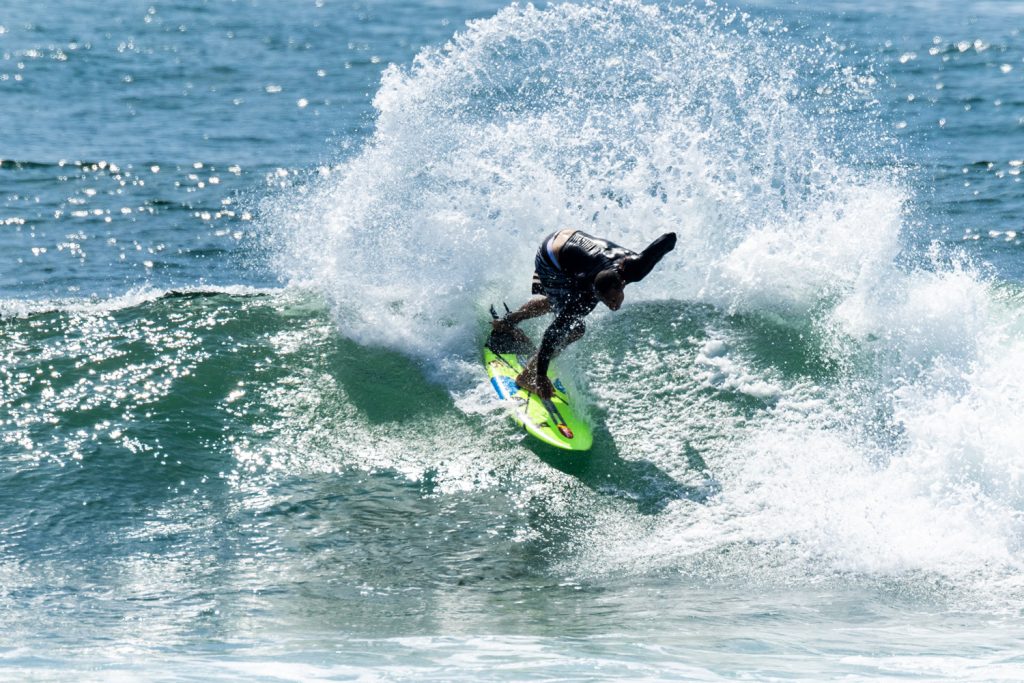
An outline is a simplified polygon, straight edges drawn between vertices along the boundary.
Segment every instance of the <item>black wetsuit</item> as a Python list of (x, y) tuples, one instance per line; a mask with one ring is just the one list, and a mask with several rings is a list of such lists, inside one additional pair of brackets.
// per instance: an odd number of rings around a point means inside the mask
[(546, 375), (550, 359), (564, 347), (573, 332), (581, 334), (584, 330), (583, 318), (595, 308), (599, 300), (594, 283), (595, 277), (602, 271), (614, 267), (629, 257), (637, 257), (637, 253), (607, 240), (576, 230), (555, 254), (551, 246), (559, 232), (553, 233), (542, 242), (535, 259), (535, 270), (532, 292), (548, 298), (556, 317), (544, 334), (538, 356), (538, 375)]
[(626, 257), (638, 255), (634, 252), (607, 240), (590, 235), (581, 231), (575, 231), (567, 240), (556, 255), (551, 247), (553, 241), (559, 232), (553, 233), (542, 242), (535, 259), (535, 272), (533, 282), (533, 293), (547, 296), (556, 315), (569, 314), (575, 317), (583, 317), (592, 311), (599, 301), (594, 285), (594, 280), (598, 273), (615, 266)]
[(579, 231), (573, 232), (555, 254), (552, 246), (559, 231), (548, 236), (543, 242), (536, 255), (532, 294), (546, 296), (555, 315), (555, 319), (545, 332), (536, 357), (536, 372), (539, 377), (546, 376), (550, 360), (568, 344), (570, 340), (581, 336), (585, 330), (583, 318), (592, 311), (600, 300), (594, 284), (598, 274), (611, 268), (616, 268), (623, 284), (639, 281), (646, 277), (660, 260), (675, 247), (677, 237), (674, 231), (661, 235), (639, 254), (607, 240)]

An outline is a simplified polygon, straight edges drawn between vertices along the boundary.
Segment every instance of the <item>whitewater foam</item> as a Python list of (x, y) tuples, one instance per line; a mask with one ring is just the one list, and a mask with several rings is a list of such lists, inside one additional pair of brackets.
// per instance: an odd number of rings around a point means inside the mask
[[(896, 239), (901, 196), (885, 179), (865, 178), (844, 167), (824, 125), (816, 126), (794, 103), (802, 88), (795, 69), (801, 60), (818, 59), (821, 78), (836, 78), (822, 59), (769, 34), (774, 30), (722, 11), (656, 7), (634, 2), (606, 2), (590, 6), (510, 7), (488, 20), (473, 22), (442, 49), (426, 48), (410, 68), (388, 67), (374, 102), (379, 114), (373, 138), (337, 172), (266, 202), (264, 213), (277, 269), (286, 279), (314, 284), (332, 302), (341, 332), (361, 342), (393, 347), (434, 361), (465, 346), (479, 330), (481, 314), (494, 299), (525, 299), (536, 245), (545, 234), (566, 226), (584, 228), (638, 249), (666, 230), (680, 233), (679, 248), (647, 282), (631, 287), (630, 297), (696, 299), (737, 309), (788, 306), (807, 309), (818, 303), (825, 283), (837, 288), (858, 277), (866, 264), (889, 257)], [(855, 224), (862, 239), (849, 237)]]
[[(388, 347), (422, 359), (428, 368), (462, 367), (447, 386), (480, 411), (465, 365), (475, 357), (489, 303), (526, 299), (535, 248), (545, 234), (570, 225), (640, 248), (663, 231), (678, 231), (680, 244), (645, 282), (631, 286), (619, 319), (641, 324), (636, 299), (712, 305), (715, 329), (673, 339), (669, 347), (626, 345), (624, 359), (591, 346), (588, 372), (611, 437), (623, 457), (647, 458), (677, 478), (690, 476), (690, 451), (697, 451), (722, 488), (704, 504), (683, 498), (668, 505), (657, 523), (613, 511), (593, 529), (573, 567), (581, 572), (680, 564), (710, 549), (746, 544), (775, 549), (794, 573), (836, 570), (885, 574), (912, 571), (1002, 575), (1020, 563), (1021, 482), (1015, 454), (1024, 426), (1014, 410), (1024, 400), (1016, 369), (1023, 363), (1019, 301), (1002, 302), (984, 277), (943, 254), (904, 256), (924, 249), (905, 228), (911, 197), (877, 122), (845, 119), (835, 112), (870, 110), (873, 76), (836, 66), (828, 44), (812, 49), (788, 43), (783, 30), (722, 9), (654, 6), (615, 0), (591, 5), (511, 6), (490, 19), (473, 22), (442, 48), (426, 48), (408, 68), (389, 66), (374, 101), (378, 116), (373, 137), (334, 172), (266, 201), (262, 218), (276, 268), (284, 280), (305, 283), (325, 295), (341, 333), (362, 344)], [(819, 359), (812, 370), (776, 369), (783, 355)], [(771, 322), (758, 342), (751, 321)], [(595, 316), (591, 327), (607, 327), (607, 318)]]

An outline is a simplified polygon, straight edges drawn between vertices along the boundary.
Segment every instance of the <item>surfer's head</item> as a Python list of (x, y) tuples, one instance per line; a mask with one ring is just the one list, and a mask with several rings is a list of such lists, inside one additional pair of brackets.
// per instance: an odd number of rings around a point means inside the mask
[(594, 285), (598, 298), (610, 309), (614, 311), (618, 310), (621, 306), (624, 298), (624, 294), (623, 290), (625, 283), (622, 276), (617, 268), (610, 268), (599, 272), (595, 278)]

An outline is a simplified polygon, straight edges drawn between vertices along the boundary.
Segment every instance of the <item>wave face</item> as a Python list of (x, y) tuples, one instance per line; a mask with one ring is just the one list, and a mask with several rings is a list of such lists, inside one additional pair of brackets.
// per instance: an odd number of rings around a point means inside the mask
[[(632, 2), (507, 7), (411, 59), (411, 46), (437, 42), (452, 20), (482, 11), (479, 0), (435, 3), (208, 3), (200, 7), (151, 7), (122, 22), (118, 10), (78, 12), (95, 48), (71, 50), (64, 23), (4, 21), (15, 79), (10, 121), (26, 131), (0, 170), (10, 180), (0, 264), (0, 633), (0, 669), (18, 677), (154, 676), (419, 679), (766, 678), (1024, 678), (1020, 673), (1024, 494), (1019, 453), (1024, 431), (1024, 291), (1016, 219), (1022, 161), (1012, 149), (1024, 45), (1001, 6), (875, 9), (839, 3), (777, 23), (710, 6), (658, 7)], [(623, 310), (594, 312), (585, 337), (557, 359), (597, 436), (592, 453), (574, 460), (524, 437), (494, 398), (478, 358), (490, 304), (526, 300), (535, 248), (550, 230), (577, 226), (638, 249), (667, 229), (679, 232), (679, 246), (646, 281), (630, 286)], [(138, 123), (89, 136), (34, 135), (69, 120), (86, 129), (115, 101), (139, 108)], [(252, 215), (256, 216), (274, 273), (241, 273)], [(303, 176), (328, 130), (354, 130), (341, 157)], [(390, 60), (374, 99), (375, 118), (359, 124), (369, 80)], [(914, 186), (923, 175), (900, 159), (933, 169), (938, 198)], [(238, 193), (265, 185), (279, 188), (258, 207)], [(46, 152), (86, 136), (97, 150)], [(35, 106), (49, 92), (84, 109)], [(888, 133), (909, 146), (935, 134), (923, 155), (899, 149)], [(871, 75), (878, 61), (898, 88)], [(172, 82), (185, 94), (161, 99)]]
[[(275, 265), (282, 278), (311, 285), (328, 299), (340, 332), (362, 344), (385, 346), (419, 358), (432, 370), (473, 355), (489, 302), (525, 299), (535, 248), (546, 233), (570, 225), (640, 248), (665, 230), (679, 232), (679, 247), (646, 282), (630, 287), (628, 300), (649, 302), (613, 318), (596, 316), (597, 330), (568, 356), (577, 374), (590, 376), (595, 415), (604, 412), (617, 452), (647, 457), (678, 477), (702, 478), (687, 453), (697, 452), (719, 490), (712, 503), (682, 503), (658, 525), (623, 533), (627, 520), (594, 526), (593, 552), (579, 571), (687, 565), (734, 544), (754, 543), (762, 565), (794, 562), (807, 570), (985, 572), (989, 580), (1019, 566), (1022, 499), (1014, 447), (1024, 430), (1012, 410), (1024, 393), (1012, 370), (1023, 360), (1020, 295), (994, 287), (968, 264), (920, 238), (907, 218), (911, 201), (892, 147), (873, 118), (875, 79), (835, 64), (829, 46), (803, 47), (786, 40), (787, 29), (724, 10), (608, 2), (590, 6), (510, 7), (487, 20), (473, 22), (441, 49), (424, 49), (409, 68), (389, 67), (373, 102), (378, 114), (375, 132), (362, 149), (307, 184), (289, 188), (264, 206)], [(457, 395), (472, 382), (449, 373), (444, 380)]]

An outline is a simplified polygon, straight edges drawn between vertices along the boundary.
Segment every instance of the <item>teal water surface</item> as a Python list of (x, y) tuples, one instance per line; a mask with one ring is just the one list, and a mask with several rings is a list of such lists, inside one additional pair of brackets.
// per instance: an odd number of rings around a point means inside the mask
[[(341, 3), (328, 0), (285, 5), (261, 2), (41, 6), (18, 2), (0, 13), (0, 134), (0, 678), (15, 680), (733, 680), (828, 679), (1017, 680), (1024, 677), (1021, 457), (1024, 344), (1022, 237), (1024, 15), (1009, 3), (751, 3), (725, 7), (618, 2), (507, 6), (503, 3)], [(637, 248), (667, 229), (679, 232), (679, 246), (614, 314), (598, 310), (560, 362), (596, 435), (590, 455), (569, 456), (524, 437), (493, 395), (477, 356), (490, 303), (524, 301), (539, 239), (570, 224)]]

